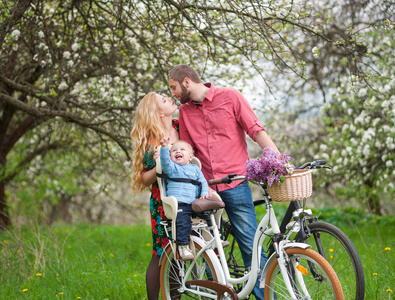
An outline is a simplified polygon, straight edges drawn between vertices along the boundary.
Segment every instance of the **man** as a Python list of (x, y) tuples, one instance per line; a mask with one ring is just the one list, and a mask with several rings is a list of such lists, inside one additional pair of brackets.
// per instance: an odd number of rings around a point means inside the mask
[[(271, 147), (278, 152), (277, 148), (260, 123), (246, 100), (241, 93), (232, 88), (224, 88), (216, 87), (210, 83), (203, 84), (195, 70), (189, 66), (181, 64), (174, 67), (169, 74), (169, 84), (173, 97), (177, 98), (182, 104), (179, 109), (180, 138), (191, 144), (195, 151), (195, 156), (202, 162), (202, 171), (206, 179), (219, 178), (232, 173), (245, 174), (245, 163), (248, 159), (247, 146), (245, 132), (262, 148)], [(255, 210), (250, 189), (247, 182), (234, 181), (230, 184), (222, 184), (215, 187), (225, 204), (225, 208), (233, 228), (246, 267), (250, 267), (254, 234), (257, 227)], [(263, 289), (259, 289), (259, 281), (254, 288), (253, 293), (257, 299), (263, 299)], [(267, 259), (262, 250), (261, 270)]]

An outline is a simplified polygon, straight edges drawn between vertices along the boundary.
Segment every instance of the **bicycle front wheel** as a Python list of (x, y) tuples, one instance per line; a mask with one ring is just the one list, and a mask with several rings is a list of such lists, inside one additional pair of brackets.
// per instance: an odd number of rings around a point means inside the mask
[[(201, 297), (186, 290), (184, 283), (189, 280), (203, 280), (218, 281), (218, 277), (213, 264), (210, 258), (206, 252), (196, 259), (195, 263), (191, 263), (194, 261), (180, 261), (175, 259), (175, 255), (171, 247), (168, 247), (165, 252), (161, 267), (160, 276), (160, 283), (162, 299), (209, 299), (204, 297)], [(211, 290), (205, 289), (204, 287), (194, 286), (189, 286), (188, 288), (211, 294), (216, 294)], [(195, 251), (195, 257), (202, 247), (194, 241)], [(189, 269), (191, 269), (191, 273), (187, 278), (184, 276)]]
[[(336, 274), (328, 262), (316, 252), (310, 249), (292, 248), (285, 250), (289, 259), (286, 263), (287, 274), (283, 274), (280, 270), (277, 258), (274, 259), (270, 266), (266, 277), (265, 286), (265, 300), (280, 299), (295, 299), (288, 290), (284, 280), (289, 279), (292, 290), (297, 299), (317, 299), (321, 300), (330, 299), (344, 299), (341, 286)], [(314, 269), (314, 273), (310, 270)]]
[[(351, 241), (339, 228), (331, 224), (317, 221), (307, 224), (311, 233), (311, 237), (307, 239), (307, 243), (311, 245), (313, 250), (317, 251), (322, 256), (329, 262), (336, 273), (342, 285), (344, 295), (346, 299), (364, 300), (365, 288), (364, 275), (361, 261), (356, 250)], [(300, 241), (299, 234), (295, 237), (296, 241)]]

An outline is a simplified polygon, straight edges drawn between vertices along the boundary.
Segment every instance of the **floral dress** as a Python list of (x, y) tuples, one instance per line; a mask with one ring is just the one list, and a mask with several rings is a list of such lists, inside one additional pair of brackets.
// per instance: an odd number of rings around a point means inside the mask
[[(166, 220), (164, 213), (164, 211), (160, 197), (160, 192), (159, 187), (157, 182), (152, 184), (152, 193), (150, 197), (150, 205), (151, 223), (153, 242), (153, 254), (159, 256), (162, 254), (164, 247), (168, 244), (169, 240), (166, 236), (164, 229), (160, 224), (161, 220)], [(148, 171), (156, 167), (155, 161), (153, 158), (154, 152), (148, 150), (145, 154), (143, 162), (144, 166), (144, 171)], [(172, 119), (172, 125), (179, 133), (179, 123), (177, 119)]]

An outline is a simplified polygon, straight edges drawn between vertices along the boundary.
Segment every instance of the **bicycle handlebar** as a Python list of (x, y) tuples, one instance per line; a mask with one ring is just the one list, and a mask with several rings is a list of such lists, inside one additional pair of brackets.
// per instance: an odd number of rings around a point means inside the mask
[[(226, 176), (227, 177), (212, 179), (208, 181), (209, 185), (215, 185), (224, 183), (229, 184), (233, 181), (238, 180), (246, 180), (246, 176), (233, 173)], [(327, 162), (324, 160), (317, 160), (312, 162), (308, 162), (299, 167), (294, 168), (297, 169), (314, 169), (323, 168), (330, 169), (332, 168), (328, 166), (324, 166)]]
[(294, 168), (297, 169), (314, 169), (323, 168), (330, 169), (332, 168), (328, 166), (324, 166), (327, 162), (324, 160), (315, 160), (317, 161), (309, 162), (308, 162), (299, 167)]
[(232, 182), (232, 181), (239, 180), (245, 180), (246, 178), (246, 176), (244, 175), (240, 175), (233, 173), (232, 173), (223, 178), (212, 179), (208, 181), (209, 185), (215, 185), (223, 183), (227, 183), (228, 184)]

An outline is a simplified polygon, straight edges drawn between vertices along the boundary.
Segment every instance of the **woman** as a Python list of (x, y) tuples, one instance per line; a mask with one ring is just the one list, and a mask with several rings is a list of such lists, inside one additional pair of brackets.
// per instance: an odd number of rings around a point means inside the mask
[(159, 152), (160, 140), (164, 137), (169, 137), (171, 144), (179, 139), (178, 128), (178, 120), (172, 118), (173, 113), (177, 110), (177, 106), (168, 98), (162, 96), (152, 91), (144, 97), (140, 102), (135, 112), (135, 118), (133, 128), (131, 132), (131, 138), (133, 143), (132, 180), (132, 188), (134, 192), (140, 193), (149, 186), (151, 186), (150, 208), (153, 243), (153, 252), (151, 260), (146, 273), (146, 281), (148, 300), (158, 299), (160, 286), (160, 273), (159, 260), (164, 248), (168, 242), (164, 230), (160, 224), (161, 220), (165, 219), (162, 203), (161, 202), (159, 188), (156, 179), (155, 159), (159, 156)]

